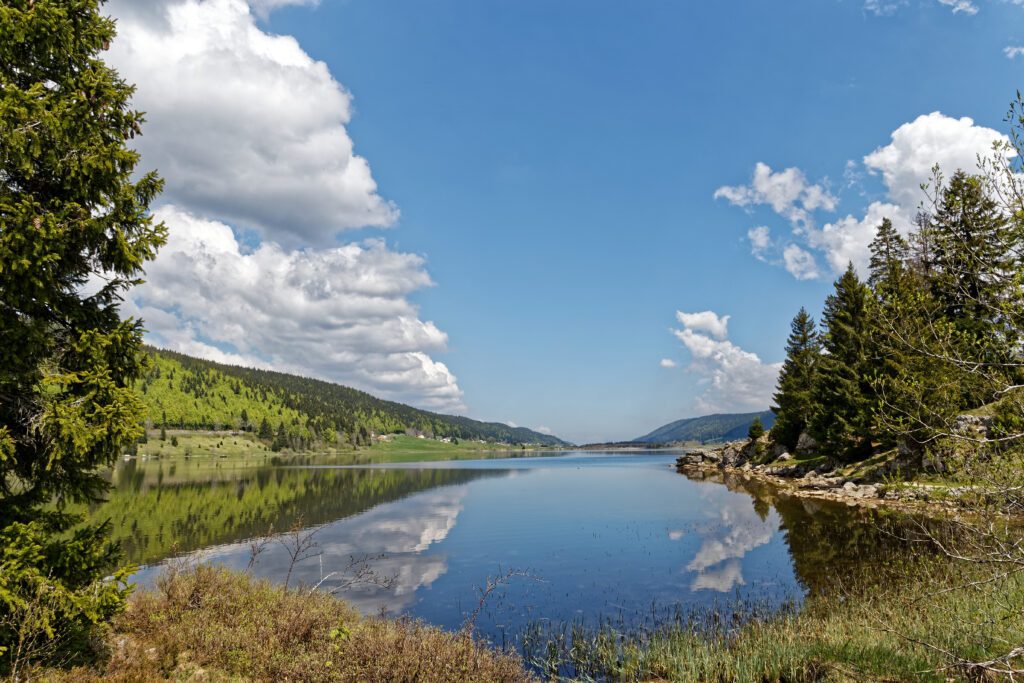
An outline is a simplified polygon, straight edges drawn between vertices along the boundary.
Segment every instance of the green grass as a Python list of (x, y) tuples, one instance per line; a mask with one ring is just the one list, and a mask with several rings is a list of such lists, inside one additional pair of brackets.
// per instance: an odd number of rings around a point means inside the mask
[(973, 676), (941, 651), (951, 652), (968, 661), (981, 661), (1003, 654), (1024, 640), (1024, 624), (1019, 617), (1024, 606), (1024, 577), (1018, 576), (994, 585), (939, 594), (938, 590), (957, 580), (958, 570), (908, 567), (898, 581), (853, 592), (811, 596), (802, 608), (774, 616), (751, 613), (734, 620), (712, 612), (647, 633), (621, 633), (609, 627), (589, 631), (581, 628), (538, 639), (528, 651), (529, 660), (544, 671), (585, 680), (647, 681), (752, 681), (806, 683), (822, 681), (917, 681), (1000, 680)]
[(159, 440), (159, 430), (147, 430), (148, 442), (138, 445), (137, 452), (138, 456), (165, 458), (200, 457), (245, 457), (272, 453), (268, 445), (261, 442), (251, 433), (168, 430), (166, 440)]
[(402, 435), (396, 435), (390, 440), (374, 444), (370, 449), (361, 451), (360, 456), (370, 462), (405, 462), (474, 459), (493, 457), (517, 457), (552, 452), (553, 449), (526, 449), (511, 447), (505, 444), (493, 443), (482, 443), (478, 441), (461, 441), (457, 444), (447, 443), (432, 439), (423, 439)]
[(294, 452), (286, 449), (276, 453), (252, 434), (244, 432), (226, 432), (167, 430), (167, 440), (159, 440), (159, 430), (148, 430), (148, 443), (138, 445), (138, 457), (166, 459), (204, 459), (217, 458), (235, 460), (248, 458), (261, 465), (270, 458), (285, 465), (295, 460), (338, 465), (476, 459), (496, 457), (512, 457), (533, 456), (557, 451), (553, 449), (534, 448), (528, 449), (510, 447), (504, 444), (463, 441), (458, 444), (398, 435), (369, 447), (354, 448), (344, 445), (337, 448), (321, 448), (308, 451)]

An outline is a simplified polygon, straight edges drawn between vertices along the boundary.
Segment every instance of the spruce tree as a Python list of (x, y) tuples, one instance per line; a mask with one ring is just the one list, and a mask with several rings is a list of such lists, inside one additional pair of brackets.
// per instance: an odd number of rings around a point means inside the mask
[[(142, 116), (129, 105), (133, 89), (99, 58), (115, 35), (115, 23), (100, 14), (100, 0), (7, 0), (0, 7), (0, 205), (0, 423), (0, 676), (11, 663), (9, 647), (19, 627), (35, 630), (51, 641), (53, 654), (69, 662), (91, 624), (107, 619), (124, 605), (126, 570), (117, 570), (118, 552), (109, 542), (106, 526), (81, 526), (82, 516), (69, 513), (68, 504), (96, 501), (108, 486), (98, 473), (142, 434), (143, 406), (132, 387), (143, 375), (140, 322), (120, 319), (117, 304), (165, 239), (163, 226), (154, 224), (147, 207), (162, 185), (153, 173), (134, 176), (138, 156), (125, 142), (139, 133)], [(89, 294), (84, 286), (102, 276), (103, 286)]]
[[(942, 190), (941, 199), (929, 225), (934, 243), (934, 269), (929, 280), (933, 297), (941, 308), (941, 314), (955, 329), (947, 355), (973, 359), (991, 367), (1015, 365), (1021, 333), (1014, 321), (1020, 319), (1021, 299), (1019, 247), (1015, 242), (1013, 227), (981, 178), (957, 171)], [(994, 397), (981, 373), (965, 373), (961, 381), (962, 408), (973, 408), (992, 401)]]
[(288, 437), (283, 420), (279, 425), (272, 443), (271, 446), (272, 451), (277, 452), (288, 446)]
[[(916, 273), (912, 269), (912, 253), (910, 244), (895, 229), (887, 217), (882, 221), (870, 246), (871, 253), (869, 283), (875, 298), (866, 332), (869, 339), (869, 359), (874, 368), (872, 383), (874, 393), (881, 404), (873, 422), (873, 436), (884, 446), (893, 445), (906, 434), (907, 424), (898, 414), (905, 409), (906, 391), (922, 368), (912, 349), (913, 345), (922, 345), (921, 332), (927, 326), (922, 318), (926, 313), (926, 298), (922, 297), (923, 270)], [(915, 242), (926, 246), (928, 237)], [(928, 264), (925, 256), (919, 263)]]
[(765, 432), (763, 424), (759, 416), (755, 417), (748, 429), (748, 438), (752, 441), (756, 441), (762, 437)]
[(800, 434), (806, 430), (809, 417), (814, 411), (813, 394), (816, 374), (820, 355), (820, 346), (814, 320), (802, 307), (791, 323), (791, 330), (786, 347), (786, 358), (780, 373), (773, 407), (776, 417), (771, 432), (772, 441), (789, 449), (795, 449)]
[(890, 219), (885, 218), (877, 229), (875, 238), (870, 245), (871, 257), (869, 267), (870, 273), (868, 283), (875, 292), (881, 296), (886, 296), (899, 290), (905, 280), (907, 272), (906, 262), (909, 256), (909, 244), (895, 229)]
[(859, 279), (851, 262), (845, 272), (835, 283), (835, 291), (827, 298), (822, 320), (825, 329), (822, 340), (823, 354), (820, 359), (814, 385), (813, 397), (815, 413), (811, 423), (811, 434), (828, 454), (844, 460), (855, 460), (869, 451), (874, 397), (869, 347), (870, 298), (868, 288)]
[(1010, 223), (993, 198), (986, 191), (981, 178), (957, 171), (942, 191), (941, 201), (931, 220), (930, 228), (934, 242), (934, 274), (930, 281), (936, 300), (943, 305), (945, 316), (977, 341), (990, 340), (994, 335), (1000, 342), (1016, 332), (1006, 329), (1003, 314), (1006, 306), (1019, 301), (1015, 248)]

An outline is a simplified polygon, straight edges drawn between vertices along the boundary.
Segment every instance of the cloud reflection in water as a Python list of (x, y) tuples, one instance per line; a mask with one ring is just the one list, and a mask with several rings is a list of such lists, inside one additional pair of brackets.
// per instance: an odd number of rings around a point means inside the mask
[[(351, 558), (372, 557), (371, 568), (380, 576), (394, 579), (386, 588), (368, 583), (346, 589), (342, 597), (366, 614), (385, 609), (391, 613), (405, 609), (414, 599), (417, 589), (429, 586), (448, 570), (447, 556), (428, 554), (431, 547), (444, 540), (454, 527), (463, 508), (462, 501), (469, 489), (464, 485), (436, 489), (373, 508), (364, 513), (328, 524), (320, 528), (314, 537), (321, 555), (298, 563), (292, 572), (292, 583), (312, 585), (321, 581), (321, 576), (346, 568)], [(254, 575), (279, 580), (287, 573), (289, 554), (281, 544), (272, 541), (259, 557), (253, 569)], [(239, 543), (203, 554), (202, 561), (216, 561), (236, 565), (242, 551)], [(337, 577), (323, 582), (322, 590), (330, 590), (342, 584), (345, 577)]]
[[(708, 516), (715, 517), (714, 521), (700, 527), (697, 532), (703, 540), (694, 557), (686, 566), (686, 570), (696, 573), (690, 585), (691, 590), (710, 590), (726, 593), (737, 586), (746, 584), (743, 574), (743, 558), (754, 549), (769, 544), (779, 526), (774, 510), (764, 520), (751, 505), (750, 499), (745, 496), (738, 496), (719, 486), (701, 488), (701, 498), (707, 502)], [(685, 534), (679, 530), (669, 530), (668, 535), (671, 540), (681, 540)]]

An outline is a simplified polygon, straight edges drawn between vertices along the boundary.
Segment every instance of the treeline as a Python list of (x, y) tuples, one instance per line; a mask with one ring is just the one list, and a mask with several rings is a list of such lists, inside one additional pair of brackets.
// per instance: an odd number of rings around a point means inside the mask
[[(825, 302), (820, 327), (803, 308), (793, 319), (773, 409), (778, 415), (770, 436), (776, 443), (793, 450), (804, 433), (814, 439), (820, 452), (849, 463), (894, 446), (920, 455), (945, 438), (998, 449), (1014, 445), (1024, 431), (1022, 327), (1024, 320), (1024, 192), (1020, 178), (1022, 111), (1019, 99), (1011, 110), (1014, 143), (997, 145), (991, 158), (983, 159), (976, 175), (959, 170), (946, 180), (936, 166), (927, 189), (929, 201), (919, 212), (910, 233), (902, 236), (888, 219), (883, 220), (870, 247), (871, 259), (865, 282), (850, 264)], [(963, 414), (985, 416), (984, 430), (965, 430)]]
[(367, 393), (337, 384), (278, 372), (220, 364), (169, 351), (146, 347), (151, 360), (150, 371), (138, 385), (149, 411), (150, 426), (196, 430), (234, 429), (253, 432), (277, 448), (304, 449), (315, 443), (369, 445), (372, 434), (418, 433), (437, 438), (446, 437), (511, 444), (561, 445), (565, 443), (556, 437), (499, 423), (486, 423), (463, 417), (444, 415), (377, 398)]

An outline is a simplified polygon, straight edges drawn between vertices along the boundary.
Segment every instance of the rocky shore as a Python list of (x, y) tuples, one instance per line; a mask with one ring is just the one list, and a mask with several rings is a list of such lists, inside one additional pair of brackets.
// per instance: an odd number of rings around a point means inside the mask
[(830, 500), (868, 507), (894, 507), (910, 509), (955, 510), (963, 507), (964, 497), (973, 492), (973, 487), (905, 480), (902, 474), (919, 469), (908, 455), (895, 450), (857, 464), (844, 466), (824, 456), (816, 455), (817, 444), (807, 435), (802, 435), (793, 455), (772, 444), (766, 436), (759, 439), (733, 442), (714, 448), (693, 449), (676, 459), (676, 469), (683, 474), (698, 474), (703, 477), (710, 472), (721, 472), (771, 484), (796, 496)]

